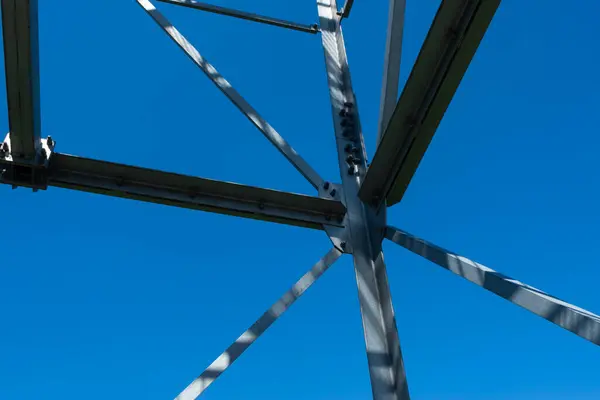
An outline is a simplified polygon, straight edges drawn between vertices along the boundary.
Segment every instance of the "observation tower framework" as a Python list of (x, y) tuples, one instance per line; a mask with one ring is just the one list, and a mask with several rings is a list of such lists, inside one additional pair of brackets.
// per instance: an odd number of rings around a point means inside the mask
[(325, 181), (290, 145), (225, 79), (163, 15), (150, 0), (136, 0), (141, 7), (190, 59), (304, 177), (316, 190), (315, 197), (213, 180), (57, 153), (54, 138), (41, 136), (37, 0), (1, 0), (9, 123), (9, 132), (0, 146), (0, 183), (37, 190), (57, 187), (303, 227), (325, 231), (332, 243), (332, 249), (325, 255), (197, 378), (176, 396), (178, 400), (195, 400), (343, 254), (353, 256), (373, 399), (378, 400), (406, 400), (410, 398), (382, 249), (382, 240), (387, 239), (595, 344), (600, 346), (600, 317), (466, 258), (389, 225), (386, 219), (386, 209), (400, 202), (499, 5), (501, 0), (442, 0), (407, 81), (398, 97), (399, 75), (405, 6), (405, 0), (390, 0), (376, 151), (369, 165), (350, 75), (342, 30), (343, 21), (350, 16), (354, 0), (347, 0), (341, 8), (332, 0), (316, 0), (319, 24), (302, 24), (190, 0), (155, 0), (161, 2), (271, 25), (321, 37), (324, 52), (340, 175), (339, 183)]

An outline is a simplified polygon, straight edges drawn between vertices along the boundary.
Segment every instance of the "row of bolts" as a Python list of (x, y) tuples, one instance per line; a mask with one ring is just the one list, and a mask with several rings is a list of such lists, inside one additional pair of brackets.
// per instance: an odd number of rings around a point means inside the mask
[[(353, 103), (349, 102), (345, 102), (343, 108), (339, 110), (339, 115), (342, 119), (340, 123), (343, 129), (342, 136), (348, 140), (355, 141), (357, 138), (355, 134), (355, 128), (352, 111)], [(346, 156), (346, 162), (348, 166), (348, 175), (355, 175), (358, 171), (358, 165), (361, 160), (359, 157), (360, 149), (349, 142), (344, 148), (345, 153), (349, 155)], [(330, 182), (325, 182), (323, 186), (325, 190), (329, 190), (330, 186)], [(334, 198), (336, 194), (336, 189), (332, 189), (329, 194)]]
[[(339, 124), (343, 127), (342, 136), (346, 139), (356, 143), (357, 138), (355, 125), (352, 111), (353, 107), (353, 103), (349, 102), (345, 102), (343, 107), (339, 112), (339, 116), (342, 118)], [(346, 162), (348, 166), (348, 175), (354, 175), (358, 173), (358, 166), (361, 161), (360, 156), (360, 151), (358, 147), (351, 143), (347, 143), (344, 148), (344, 152), (347, 154), (346, 158)], [(340, 244), (342, 251), (346, 251), (347, 244), (344, 240)], [(335, 197), (336, 192), (334, 188), (330, 193), (331, 197)], [(329, 186), (329, 183), (325, 183), (325, 189), (327, 190)]]
[[(353, 103), (347, 101), (339, 112), (340, 117), (342, 117), (340, 124), (343, 127), (342, 136), (351, 141), (355, 141), (357, 140), (354, 120), (352, 111), (353, 107)], [(359, 171), (357, 166), (360, 162), (359, 153), (359, 149), (352, 144), (348, 143), (343, 150), (349, 155), (346, 158), (346, 162), (348, 166), (348, 175), (354, 175)]]

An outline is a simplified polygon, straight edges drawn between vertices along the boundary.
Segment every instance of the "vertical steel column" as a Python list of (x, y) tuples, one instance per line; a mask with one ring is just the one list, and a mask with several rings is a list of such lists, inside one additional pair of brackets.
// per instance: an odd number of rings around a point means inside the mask
[(374, 400), (408, 400), (409, 396), (386, 271), (381, 248), (385, 226), (385, 207), (377, 214), (358, 199), (358, 191), (363, 177), (366, 171), (366, 153), (358, 116), (358, 111), (352, 87), (341, 28), (335, 0), (317, 0), (333, 116), (340, 171), (347, 212), (346, 220), (348, 245), (346, 250), (353, 253), (355, 270), (373, 395)]
[(377, 135), (377, 147), (394, 112), (398, 99), (398, 90), (399, 82), (404, 24), (406, 0), (389, 0), (388, 22), (384, 66), (380, 106), (379, 124)]
[[(41, 130), (40, 101), (38, 23), (38, 0), (1, 0), (4, 55), (11, 155), (16, 158), (30, 162), (35, 160), (42, 145), (40, 141)], [(5, 138), (1, 137), (0, 145)]]

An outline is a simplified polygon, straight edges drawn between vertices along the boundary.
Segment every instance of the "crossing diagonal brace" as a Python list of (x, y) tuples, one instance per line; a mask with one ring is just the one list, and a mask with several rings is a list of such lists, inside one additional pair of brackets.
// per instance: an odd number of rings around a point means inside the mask
[(137, 0), (138, 3), (168, 35), (227, 97), (263, 134), (292, 164), (315, 188), (319, 188), (324, 181), (320, 176), (291, 146), (237, 91), (232, 86), (197, 50), (169, 21), (149, 0)]

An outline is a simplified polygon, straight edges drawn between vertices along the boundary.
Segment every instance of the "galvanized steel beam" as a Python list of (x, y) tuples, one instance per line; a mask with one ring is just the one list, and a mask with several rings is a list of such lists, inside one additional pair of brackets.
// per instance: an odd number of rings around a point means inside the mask
[(491, 292), (599, 346), (600, 344), (600, 316), (563, 301), (540, 290), (504, 275), (469, 259), (449, 251), (394, 227), (389, 226), (386, 231), (386, 238), (409, 250)]
[(323, 229), (323, 225), (340, 226), (345, 215), (345, 208), (341, 202), (314, 197), (189, 176), (178, 174), (55, 153), (51, 156), (48, 172), (48, 186), (52, 186), (185, 208), (237, 216), (317, 229)]
[(500, 0), (443, 0), (436, 15), (398, 102), (375, 154), (359, 193), (360, 199), (379, 208), (384, 202), (389, 206), (398, 203), (402, 198), (417, 168), (479, 45), (500, 3)]
[(292, 164), (315, 188), (319, 188), (324, 182), (317, 172), (296, 152), (274, 128), (263, 118), (258, 113), (203, 56), (195, 48), (155, 7), (149, 0), (137, 0), (138, 4), (142, 7), (167, 34), (188, 56), (226, 96), (263, 134)]
[(352, 252), (366, 347), (368, 364), (374, 400), (409, 400), (409, 395), (391, 297), (381, 245), (385, 223), (385, 209), (378, 213), (361, 202), (357, 195), (366, 167), (366, 155), (355, 96), (353, 90), (343, 36), (335, 0), (317, 0), (328, 81), (342, 186), (347, 209), (346, 222), (347, 251)]
[(406, 0), (389, 0), (388, 23), (385, 53), (383, 77), (381, 93), (377, 140), (378, 145), (393, 114), (398, 98), (398, 93), (404, 25)]
[(40, 91), (39, 72), (38, 17), (38, 0), (1, 0), (2, 14), (2, 24), (8, 112), (12, 156), (31, 162), (35, 162), (41, 145)]
[(321, 277), (327, 270), (342, 254), (338, 249), (333, 248), (320, 260), (275, 303), (247, 330), (224, 352), (197, 378), (192, 382), (177, 396), (175, 400), (195, 400), (230, 366), (285, 312), (291, 307), (293, 303)]

